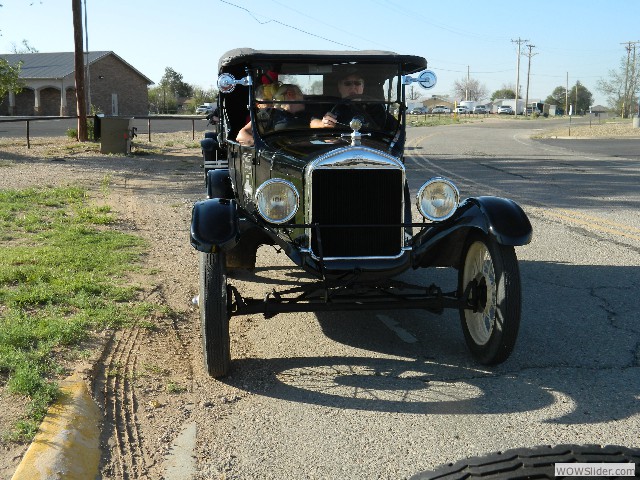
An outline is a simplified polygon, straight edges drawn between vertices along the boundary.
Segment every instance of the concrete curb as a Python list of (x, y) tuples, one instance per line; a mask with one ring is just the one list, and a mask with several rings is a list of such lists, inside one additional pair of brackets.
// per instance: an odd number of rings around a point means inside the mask
[(92, 398), (82, 377), (77, 373), (62, 381), (60, 387), (62, 395), (59, 401), (50, 407), (35, 437), (14, 474), (11, 480), (51, 480), (55, 479), (76, 480), (88, 480), (97, 478), (100, 458), (100, 428), (102, 413)]

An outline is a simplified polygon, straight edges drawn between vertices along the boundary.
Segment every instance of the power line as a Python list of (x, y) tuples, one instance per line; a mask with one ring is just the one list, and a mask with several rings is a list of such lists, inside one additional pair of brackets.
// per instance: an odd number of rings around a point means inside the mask
[(356, 47), (333, 40), (307, 31), (299, 28), (274, 19), (267, 19), (267, 21), (262, 21), (250, 10), (244, 7), (235, 4), (225, 0), (220, 0), (221, 2), (232, 6), (245, 11), (257, 22), (262, 25), (270, 23), (275, 23), (311, 36), (324, 40), (352, 49), (357, 49)]

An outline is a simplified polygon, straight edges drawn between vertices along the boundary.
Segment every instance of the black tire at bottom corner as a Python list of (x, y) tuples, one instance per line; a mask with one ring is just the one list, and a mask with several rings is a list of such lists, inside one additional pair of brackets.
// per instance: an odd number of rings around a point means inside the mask
[[(502, 452), (497, 452), (478, 457), (472, 457), (449, 464), (442, 465), (431, 471), (425, 471), (412, 476), (409, 480), (429, 480), (480, 479), (484, 480), (549, 479), (558, 479), (565, 478), (575, 480), (579, 478), (596, 478), (619, 479), (640, 478), (640, 448), (634, 448), (611, 445), (558, 445), (556, 446), (541, 446), (513, 449)], [(635, 477), (624, 476), (592, 477), (555, 477), (555, 463), (635, 463)]]

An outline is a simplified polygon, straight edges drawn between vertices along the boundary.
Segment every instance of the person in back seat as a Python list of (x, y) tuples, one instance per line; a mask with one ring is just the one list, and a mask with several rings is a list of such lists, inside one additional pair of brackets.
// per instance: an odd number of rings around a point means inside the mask
[[(265, 103), (259, 103), (260, 101), (271, 100), (271, 97), (268, 98), (265, 91), (265, 85), (259, 85), (255, 91), (256, 107), (261, 110), (257, 114), (258, 121), (268, 116), (269, 105)], [(254, 144), (252, 121), (249, 121), (238, 133), (236, 137), (236, 141), (241, 144), (250, 146)]]

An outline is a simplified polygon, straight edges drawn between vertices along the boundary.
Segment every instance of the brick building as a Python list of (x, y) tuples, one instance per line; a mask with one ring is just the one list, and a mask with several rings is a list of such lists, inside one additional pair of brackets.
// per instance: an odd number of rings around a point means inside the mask
[[(76, 115), (74, 52), (53, 53), (0, 54), (0, 58), (7, 60), (12, 65), (22, 61), (20, 77), (24, 85), (23, 90), (17, 94), (9, 93), (0, 103), (0, 115), (27, 116), (35, 115), (52, 116)], [(88, 65), (85, 90), (89, 98), (89, 103), (106, 115), (148, 115), (148, 86), (155, 83), (113, 52), (109, 51), (98, 51), (85, 54), (85, 61)]]

